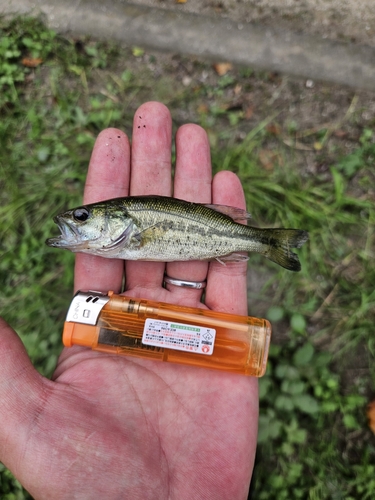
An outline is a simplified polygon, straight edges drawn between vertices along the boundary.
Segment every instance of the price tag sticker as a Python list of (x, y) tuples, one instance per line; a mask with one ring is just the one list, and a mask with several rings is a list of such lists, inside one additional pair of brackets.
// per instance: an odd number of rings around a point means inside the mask
[(161, 320), (147, 318), (145, 323), (142, 340), (143, 344), (154, 346), (207, 355), (213, 354), (216, 330), (202, 326), (191, 325), (165, 321)]

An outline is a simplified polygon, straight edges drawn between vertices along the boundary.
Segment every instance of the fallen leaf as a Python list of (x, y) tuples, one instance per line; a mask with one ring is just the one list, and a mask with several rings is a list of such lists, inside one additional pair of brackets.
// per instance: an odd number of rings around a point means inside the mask
[(242, 87), (240, 84), (236, 84), (235, 88), (234, 89), (234, 94), (237, 96), (241, 93)]
[(332, 129), (332, 123), (326, 123), (301, 131), (297, 131), (295, 135), (296, 138), (299, 139), (310, 136), (322, 131), (324, 129)]
[(103, 95), (111, 100), (116, 103), (119, 103), (119, 98), (113, 94), (112, 94), (104, 89), (103, 89), (99, 92)]
[(312, 151), (313, 148), (302, 143), (298, 141), (290, 139), (284, 139), (283, 142), (288, 146), (293, 148), (297, 150), (310, 151)]
[(313, 145), (315, 150), (318, 151), (322, 150), (323, 146), (324, 145), (320, 142), (317, 141), (313, 143), (315, 144)]
[(43, 60), (40, 58), (32, 58), (24, 57), (21, 62), (23, 65), (27, 67), (34, 68), (42, 64)]
[(281, 129), (280, 125), (274, 122), (270, 123), (266, 126), (266, 131), (271, 134), (277, 136), (281, 134)]
[(132, 52), (133, 56), (138, 57), (140, 57), (144, 55), (144, 49), (140, 47), (136, 47), (136, 46), (132, 48)]
[(197, 111), (201, 114), (208, 113), (209, 108), (208, 108), (207, 104), (203, 104), (203, 103), (199, 105)]
[(348, 134), (347, 132), (341, 129), (340, 129), (333, 131), (333, 135), (338, 138), (343, 138), (347, 136)]
[(368, 424), (373, 433), (375, 434), (375, 400), (368, 404), (367, 408), (367, 412)]
[(221, 76), (225, 75), (225, 74), (233, 68), (232, 64), (227, 62), (223, 62), (221, 63), (217, 63), (213, 65), (213, 67), (218, 75)]
[(216, 106), (216, 109), (223, 111), (227, 111), (230, 107), (230, 104), (228, 103), (222, 103), (218, 106)]
[(254, 106), (250, 104), (250, 105), (247, 106), (244, 111), (244, 118), (248, 120), (251, 118), (254, 112)]
[(279, 74), (280, 73), (274, 72), (269, 72), (267, 76), (269, 81), (276, 84), (280, 84), (282, 80)]
[(186, 3), (187, 0), (176, 0), (176, 3), (181, 4)]
[(275, 163), (278, 161), (278, 157), (279, 155), (277, 153), (267, 149), (261, 149), (259, 153), (259, 160), (264, 169), (268, 171), (272, 171), (274, 168)]

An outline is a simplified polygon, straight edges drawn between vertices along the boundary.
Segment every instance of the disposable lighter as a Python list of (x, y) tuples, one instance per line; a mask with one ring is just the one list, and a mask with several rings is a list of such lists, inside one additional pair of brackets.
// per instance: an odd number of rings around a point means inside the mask
[(228, 314), (205, 309), (188, 307), (158, 302), (145, 299), (136, 299), (108, 292), (108, 293), (79, 291), (72, 300), (64, 325), (63, 342), (66, 348), (76, 344), (107, 353), (134, 356), (155, 360), (216, 369), (242, 374), (259, 377), (265, 373), (271, 334), (271, 325), (267, 320), (252, 317)]

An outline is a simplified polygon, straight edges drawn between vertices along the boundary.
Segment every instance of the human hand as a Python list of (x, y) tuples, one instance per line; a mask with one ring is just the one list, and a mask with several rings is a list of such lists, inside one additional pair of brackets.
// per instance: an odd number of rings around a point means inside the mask
[[(0, 319), (0, 459), (36, 500), (85, 499), (214, 499), (246, 499), (255, 455), (258, 412), (257, 379), (229, 373), (122, 356), (112, 356), (76, 346), (64, 349), (52, 380), (47, 380), (35, 371), (16, 333)], [(84, 204), (127, 195), (155, 194), (172, 196), (202, 203), (215, 203), (245, 208), (244, 195), (238, 178), (230, 172), (220, 172), (212, 181), (208, 140), (205, 132), (197, 125), (182, 125), (176, 136), (176, 166), (173, 187), (171, 173), (171, 117), (164, 105), (151, 102), (141, 106), (135, 114), (131, 148), (125, 134), (117, 129), (105, 129), (97, 139), (90, 162), (84, 196)], [(205, 305), (213, 310), (247, 315), (246, 263), (228, 263), (225, 267), (217, 262), (161, 263), (112, 260), (77, 253), (75, 288), (120, 292), (124, 273), (126, 278), (125, 295), (202, 308), (201, 291), (168, 285), (162, 288), (164, 270), (171, 277), (193, 281), (207, 280)]]

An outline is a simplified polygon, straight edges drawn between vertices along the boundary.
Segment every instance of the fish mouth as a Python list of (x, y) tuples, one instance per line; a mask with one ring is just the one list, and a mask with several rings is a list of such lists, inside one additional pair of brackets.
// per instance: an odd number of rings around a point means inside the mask
[(84, 242), (80, 241), (80, 236), (74, 227), (70, 225), (68, 221), (57, 216), (52, 220), (57, 224), (59, 229), (61, 233), (59, 236), (50, 238), (46, 240), (46, 244), (51, 247), (61, 248), (65, 248), (74, 251), (82, 249), (86, 246)]

